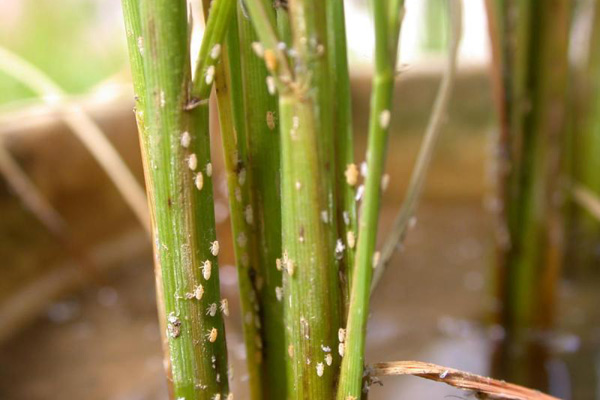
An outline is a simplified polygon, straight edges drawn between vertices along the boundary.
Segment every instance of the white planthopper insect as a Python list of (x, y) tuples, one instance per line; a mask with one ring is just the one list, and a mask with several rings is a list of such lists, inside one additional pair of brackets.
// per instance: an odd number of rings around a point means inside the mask
[(203, 176), (201, 172), (198, 172), (195, 177), (194, 181), (195, 185), (198, 190), (202, 190), (204, 181)]
[(324, 364), (319, 362), (316, 366), (317, 375), (320, 377), (322, 377), (324, 373)]
[(212, 268), (212, 263), (209, 261), (211, 260), (207, 260), (203, 262), (202, 269), (203, 276), (205, 280), (209, 280), (211, 276)]
[(217, 309), (218, 308), (216, 303), (211, 303), (207, 309), (206, 314), (212, 316), (210, 317), (214, 317), (216, 315)]
[(188, 168), (193, 171), (196, 170), (198, 163), (197, 157), (196, 154), (191, 154), (188, 158), (187, 162), (188, 164)]
[(220, 247), (219, 246), (219, 242), (215, 240), (216, 241), (211, 242), (210, 250), (212, 255), (216, 257), (217, 255), (218, 257)]
[(221, 301), (221, 305), (220, 307), (221, 311), (225, 316), (229, 316), (229, 306), (228, 299), (224, 298)]
[(383, 129), (387, 129), (389, 126), (390, 121), (391, 117), (391, 114), (389, 110), (384, 110), (380, 113), (379, 118), (380, 127)]
[(209, 342), (213, 343), (216, 341), (218, 334), (218, 329), (213, 327), (208, 333), (207, 336), (207, 340), (208, 338)]
[(221, 50), (221, 46), (218, 42), (217, 44), (215, 44), (211, 50), (210, 55), (210, 57), (214, 60), (218, 59), (219, 55), (220, 57)]
[(188, 148), (191, 142), (191, 136), (188, 131), (184, 131), (182, 134), (180, 142), (181, 142), (182, 147), (187, 148)]
[(353, 163), (347, 165), (345, 172), (346, 181), (348, 185), (353, 186), (357, 184), (358, 180), (358, 176), (359, 174), (357, 166)]

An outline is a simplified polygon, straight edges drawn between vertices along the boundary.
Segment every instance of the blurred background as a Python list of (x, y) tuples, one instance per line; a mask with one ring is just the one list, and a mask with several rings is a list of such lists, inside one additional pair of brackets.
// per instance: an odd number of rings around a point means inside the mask
[[(76, 131), (89, 116), (116, 149), (141, 186), (143, 181), (120, 0), (4, 0), (0, 1), (0, 121), (0, 399), (91, 399), (134, 400), (167, 399), (154, 296), (154, 282), (150, 240), (133, 211), (89, 150), (103, 148), (96, 141), (86, 146)], [(493, 261), (493, 221), (486, 209), (492, 187), (489, 175), (496, 126), (489, 76), (489, 48), (483, 0), (464, 1), (463, 35), (458, 74), (445, 125), (429, 174), (416, 225), (373, 298), (368, 337), (367, 362), (418, 359), (485, 375), (495, 375), (492, 353), (504, 336), (503, 327), (491, 323), (495, 305), (491, 280)], [(401, 74), (397, 82), (387, 172), (392, 179), (384, 200), (380, 239), (384, 236), (401, 202), (444, 67), (447, 25), (445, 9), (440, 0), (406, 0), (406, 14), (401, 37)], [(600, 317), (597, 275), (568, 264), (569, 270), (560, 285), (556, 328), (543, 339), (549, 350), (539, 364), (549, 378), (542, 388), (564, 399), (600, 399)], [(365, 0), (346, 1), (357, 159), (364, 159), (370, 87), (372, 28)], [(230, 359), (234, 368), (233, 389), (237, 399), (245, 399), (244, 352), (231, 244), (224, 172), (217, 170), (215, 210), (222, 250), (219, 254), (222, 289), (232, 305), (227, 331)], [(409, 377), (391, 377), (371, 389), (371, 399), (428, 399), (467, 395), (446, 386)], [(214, 165), (222, 165), (219, 145), (213, 149)], [(596, 243), (581, 243), (598, 253)]]

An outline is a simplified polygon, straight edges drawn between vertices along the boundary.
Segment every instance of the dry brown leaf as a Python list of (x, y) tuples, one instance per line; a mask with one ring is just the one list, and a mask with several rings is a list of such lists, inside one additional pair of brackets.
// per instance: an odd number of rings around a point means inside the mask
[(400, 361), (398, 362), (389, 362), (377, 363), (369, 366), (369, 372), (371, 376), (408, 375), (418, 376), (427, 379), (448, 384), (459, 389), (475, 391), (476, 397), (486, 399), (519, 400), (558, 400), (557, 398), (538, 391), (502, 381), (434, 364), (416, 361)]

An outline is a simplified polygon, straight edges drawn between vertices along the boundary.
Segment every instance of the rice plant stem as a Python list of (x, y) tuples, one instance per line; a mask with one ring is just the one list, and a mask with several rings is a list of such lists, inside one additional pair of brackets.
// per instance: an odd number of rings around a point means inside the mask
[(282, 213), (283, 247), (288, 273), (284, 275), (284, 311), (287, 330), (286, 339), (288, 346), (288, 399), (325, 398), (330, 399), (335, 396), (335, 385), (339, 371), (340, 355), (336, 352), (338, 331), (341, 327), (342, 300), (334, 245), (337, 234), (333, 180), (335, 171), (331, 100), (333, 96), (327, 66), (327, 23), (326, 7), (324, 3), (305, 0), (295, 0), (288, 3), (290, 27), (290, 47), (294, 54), (294, 74), (293, 91), (280, 94), (282, 174)]
[(269, 63), (269, 69), (276, 81), (280, 93), (286, 92), (291, 89), (290, 84), (292, 82), (293, 76), (288, 57), (280, 46), (281, 41), (278, 37), (275, 16), (268, 12), (263, 0), (246, 0), (245, 3), (251, 18), (253, 24), (264, 51), (271, 52), (277, 62)]
[(354, 162), (354, 153), (352, 123), (351, 91), (347, 52), (346, 32), (343, 1), (326, 1), (328, 25), (327, 38), (328, 76), (332, 80), (331, 91), (336, 94), (332, 99), (333, 130), (334, 134), (336, 170), (335, 175), (335, 188), (338, 201), (336, 216), (340, 239), (345, 245), (345, 250), (341, 262), (340, 269), (346, 282), (342, 287), (344, 294), (344, 317), (346, 316), (355, 257), (355, 240), (357, 233), (357, 215), (355, 197), (355, 186), (348, 183), (345, 177), (345, 172)]
[(376, 264), (375, 247), (381, 192), (381, 181), (384, 164), (391, 110), (395, 70), (397, 58), (397, 51), (389, 46), (398, 42), (400, 23), (393, 25), (389, 23), (390, 13), (402, 13), (403, 2), (398, 2), (398, 10), (389, 10), (383, 1), (373, 1), (375, 28), (375, 72), (371, 102), (367, 156), (368, 167), (362, 211), (360, 218), (355, 269), (351, 287), (350, 303), (345, 342), (345, 355), (342, 362), (340, 379), (337, 394), (337, 400), (345, 400), (349, 398), (361, 399), (366, 325), (369, 309), (369, 298), (374, 261)]
[[(260, 400), (264, 398), (262, 364), (263, 360), (260, 337), (261, 337), (260, 320), (258, 299), (253, 278), (256, 274), (256, 248), (255, 238), (251, 231), (250, 220), (246, 213), (247, 208), (250, 203), (250, 183), (243, 184), (244, 165), (247, 161), (247, 153), (245, 141), (245, 127), (243, 110), (241, 74), (237, 20), (235, 13), (231, 19), (223, 49), (222, 60), (217, 65), (215, 85), (219, 110), (219, 117), (228, 187), (234, 249), (238, 274), (238, 282), (243, 321), (243, 330), (250, 390), (249, 392), (251, 400)], [(247, 237), (247, 243), (241, 239)]]
[[(572, 134), (567, 136), (572, 140), (571, 148), (566, 153), (572, 158), (571, 165), (573, 179), (581, 183), (593, 194), (600, 194), (600, 144), (600, 119), (598, 111), (600, 110), (600, 2), (594, 2), (591, 6), (593, 10), (593, 20), (588, 49), (587, 65), (577, 77), (580, 82), (572, 91), (574, 100), (582, 105), (571, 106)], [(590, 242), (596, 242), (600, 237), (600, 225), (597, 219), (585, 213), (575, 213), (574, 218), (570, 218), (576, 226), (572, 228), (578, 232), (577, 238), (572, 238), (577, 258), (576, 264), (586, 269), (592, 266), (595, 258), (595, 246), (577, 246), (578, 239), (585, 237)]]
[(214, 81), (215, 65), (220, 58), (221, 50), (221, 45), (225, 37), (226, 30), (230, 25), (230, 21), (234, 11), (236, 2), (235, 0), (214, 0), (210, 8), (200, 48), (198, 59), (192, 84), (190, 104), (188, 104), (188, 108), (192, 107), (196, 104), (207, 101)]
[[(582, 172), (582, 179), (587, 187), (597, 194), (600, 194), (600, 161), (598, 155), (600, 152), (600, 118), (597, 111), (600, 110), (600, 3), (594, 2), (594, 12), (593, 27), (590, 41), (587, 71), (592, 92), (590, 96), (590, 104), (585, 129), (588, 134), (583, 134), (585, 143), (584, 153), (585, 166)], [(589, 231), (598, 234), (598, 225), (596, 224), (591, 227), (588, 227)]]
[[(139, 0), (122, 0), (122, 8), (126, 33), (127, 45), (133, 84), (135, 104), (135, 112), (141, 156), (143, 166), (145, 183), (148, 189), (152, 183), (149, 162), (150, 158), (147, 152), (149, 146), (148, 137), (144, 120), (146, 91), (143, 58), (144, 52)], [(156, 299), (161, 341), (164, 352), (164, 362), (170, 366), (168, 347), (167, 318), (165, 313), (164, 298), (164, 284), (160, 266), (156, 261), (154, 267)], [(172, 385), (168, 385), (171, 396), (172, 394)], [(148, 232), (152, 235), (149, 225)]]
[[(239, 40), (240, 74), (242, 89), (239, 93), (243, 104), (244, 144), (238, 139), (238, 148), (243, 146), (248, 150), (240, 153), (241, 165), (246, 173), (250, 195), (250, 201), (247, 211), (252, 219), (251, 231), (256, 247), (256, 257), (252, 262), (256, 270), (255, 278), (260, 308), (260, 320), (262, 325), (263, 387), (264, 398), (269, 399), (285, 398), (286, 392), (285, 353), (286, 353), (283, 316), (283, 306), (278, 294), (282, 289), (282, 273), (277, 268), (276, 260), (282, 256), (281, 244), (280, 165), (279, 115), (277, 95), (269, 85), (269, 80), (272, 76), (266, 68), (267, 49), (262, 58), (256, 52), (257, 35), (252, 22), (245, 18), (240, 6), (238, 16)], [(263, 6), (270, 1), (262, 1), (261, 6), (271, 21), (275, 20), (274, 9)]]
[[(544, 3), (543, 8), (534, 2), (518, 3), (523, 8), (515, 29), (520, 41), (515, 42), (517, 58), (514, 63), (512, 72), (515, 78), (512, 102), (516, 104), (511, 115), (511, 149), (514, 161), (510, 168), (515, 171), (510, 177), (509, 200), (506, 204), (511, 245), (505, 256), (505, 277), (503, 317), (510, 334), (532, 326), (544, 327), (550, 323), (554, 289), (560, 266), (562, 246), (562, 224), (559, 204), (554, 200), (561, 189), (556, 178), (560, 171), (561, 153), (565, 124), (565, 106), (568, 64), (567, 50), (571, 3), (566, 0), (552, 0)], [(505, 40), (512, 40), (509, 35)]]
[[(330, 286), (337, 285), (337, 272), (333, 266), (333, 250), (324, 246), (328, 239), (328, 229), (331, 221), (322, 220), (322, 211), (326, 209), (326, 199), (321, 189), (315, 126), (317, 122), (314, 113), (314, 103), (306, 99), (299, 100), (296, 96), (281, 96), (280, 101), (282, 144), (282, 216), (284, 265), (287, 271), (284, 276), (284, 303), (288, 352), (288, 399), (332, 398), (334, 377), (338, 371), (330, 367), (324, 367), (326, 354), (321, 347), (335, 350), (337, 333), (340, 327), (338, 291)], [(319, 364), (324, 369), (319, 371)], [(333, 352), (332, 357), (338, 356)]]
[[(122, 9), (124, 17), (130, 67), (132, 71), (138, 71), (138, 73), (132, 74), (134, 93), (145, 93), (145, 78), (143, 72), (143, 61), (142, 57), (143, 49), (143, 40), (141, 36), (141, 21), (139, 11), (139, 0), (122, 0)], [(136, 117), (138, 126), (143, 127), (143, 112), (136, 112), (144, 110), (144, 96), (135, 95), (136, 113)], [(141, 127), (140, 132), (145, 131)], [(143, 151), (144, 146), (141, 146)]]
[(437, 140), (446, 117), (447, 106), (449, 101), (456, 72), (456, 63), (461, 34), (461, 0), (449, 0), (450, 26), (450, 37), (446, 71), (439, 88), (432, 111), (409, 183), (403, 203), (394, 223), (391, 231), (383, 246), (379, 264), (375, 270), (371, 288), (371, 292), (375, 289), (395, 251), (404, 239), (411, 220), (415, 215), (419, 200)]
[(132, 70), (133, 76), (143, 73), (145, 84), (144, 95), (144, 153), (148, 199), (150, 204), (156, 273), (162, 285), (163, 304), (159, 304), (160, 325), (166, 328), (167, 345), (165, 349), (171, 398), (209, 400), (218, 395), (223, 398), (228, 396), (227, 357), (223, 319), (219, 307), (221, 299), (219, 286), (216, 237), (213, 202), (208, 123), (208, 105), (204, 104), (185, 112), (191, 80), (186, 2), (181, 0), (140, 0), (139, 5), (142, 50), (143, 70)]

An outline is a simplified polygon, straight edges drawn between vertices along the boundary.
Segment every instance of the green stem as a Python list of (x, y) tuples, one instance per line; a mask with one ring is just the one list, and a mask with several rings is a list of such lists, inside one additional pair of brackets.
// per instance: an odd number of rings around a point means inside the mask
[[(314, 100), (292, 96), (280, 97), (282, 144), (282, 203), (284, 267), (287, 272), (284, 276), (284, 302), (288, 351), (288, 376), (289, 382), (288, 399), (333, 398), (333, 384), (337, 371), (328, 365), (339, 356), (335, 353), (337, 332), (340, 325), (337, 277), (332, 258), (334, 250), (326, 247), (331, 221), (321, 217), (327, 208), (326, 199), (322, 191), (315, 126), (317, 122), (314, 113)], [(331, 355), (331, 362), (326, 360)]]
[(352, 124), (352, 116), (350, 78), (348, 65), (345, 22), (343, 1), (326, 1), (329, 31), (327, 36), (328, 76), (332, 80), (331, 89), (335, 96), (331, 99), (332, 103), (333, 126), (335, 149), (335, 183), (336, 197), (339, 203), (336, 208), (338, 231), (346, 250), (340, 263), (340, 269), (346, 282), (342, 287), (344, 294), (344, 316), (348, 315), (349, 296), (355, 257), (355, 243), (357, 232), (357, 215), (355, 197), (355, 185), (348, 184), (345, 174), (348, 169), (355, 169)]
[[(511, 90), (513, 107), (509, 116), (511, 133), (510, 151), (513, 162), (506, 205), (511, 246), (503, 261), (505, 270), (503, 320), (511, 334), (526, 328), (547, 326), (551, 318), (552, 301), (555, 282), (560, 266), (562, 242), (562, 225), (558, 203), (551, 201), (560, 189), (556, 178), (560, 171), (561, 148), (564, 143), (566, 86), (568, 66), (567, 50), (570, 14), (570, 2), (566, 0), (553, 0), (539, 4), (528, 2), (519, 4), (521, 13), (513, 32), (517, 32), (519, 40), (515, 42), (516, 58), (511, 67), (513, 78)], [(512, 40), (508, 33), (504, 40)]]
[(333, 143), (332, 110), (333, 96), (328, 66), (328, 31), (326, 3), (303, 0), (289, 2), (291, 45), (295, 54), (293, 92), (280, 97), (282, 157), (282, 202), (283, 248), (294, 268), (294, 275), (284, 275), (284, 309), (290, 355), (288, 359), (289, 399), (322, 398), (334, 398), (340, 358), (336, 351), (337, 333), (341, 325), (342, 302), (335, 248), (335, 243), (338, 236), (336, 218), (336, 200), (334, 196), (335, 160)]
[(167, 333), (167, 368), (172, 398), (199, 399), (211, 399), (218, 394), (224, 398), (228, 395), (227, 356), (219, 286), (216, 236), (213, 203), (208, 122), (208, 105), (202, 105), (189, 112), (184, 110), (188, 99), (187, 89), (191, 85), (186, 6), (186, 1), (156, 0), (142, 0), (139, 4), (143, 69), (133, 69), (134, 80), (145, 80), (144, 93), (137, 93), (144, 100), (144, 130), (140, 132), (143, 137), (147, 191), (150, 205), (157, 279), (161, 281), (163, 304), (159, 304), (159, 315)]
[[(122, 0), (122, 7), (124, 18), (129, 58), (135, 96), (135, 113), (138, 131), (146, 188), (150, 188), (152, 183), (151, 176), (151, 170), (148, 164), (150, 159), (146, 150), (149, 148), (148, 137), (144, 120), (146, 91), (143, 59), (144, 45), (142, 33), (139, 0)], [(159, 264), (155, 262), (154, 266), (156, 298), (161, 337), (162, 346), (164, 350), (164, 363), (170, 366), (170, 357), (168, 349), (167, 318), (165, 313), (162, 272)], [(172, 397), (173, 391), (172, 386), (169, 384), (169, 391)]]
[(280, 94), (291, 90), (290, 84), (293, 78), (292, 72), (288, 58), (284, 51), (279, 46), (280, 41), (278, 37), (276, 26), (275, 16), (268, 11), (262, 0), (246, 0), (245, 3), (250, 14), (251, 20), (257, 35), (262, 45), (262, 57), (264, 57), (269, 71), (277, 83)]
[(497, 148), (495, 183), (493, 198), (498, 205), (493, 211), (494, 223), (495, 256), (496, 270), (495, 297), (501, 299), (507, 277), (506, 264), (506, 255), (510, 246), (509, 231), (510, 222), (507, 207), (510, 197), (514, 169), (510, 167), (512, 163), (511, 138), (513, 80), (514, 76), (511, 72), (513, 64), (513, 53), (512, 43), (505, 39), (505, 35), (513, 31), (514, 18), (508, 19), (508, 7), (504, 5), (503, 1), (493, 0), (485, 0), (492, 63), (491, 67), (492, 71), (491, 77), (494, 101), (497, 112), (499, 131), (495, 143)]
[(439, 88), (432, 111), (409, 183), (403, 203), (390, 233), (383, 246), (380, 259), (379, 265), (375, 266), (375, 270), (371, 287), (372, 293), (381, 278), (392, 256), (405, 236), (411, 220), (415, 215), (419, 200), (438, 137), (444, 122), (456, 71), (456, 62), (461, 35), (462, 13), (460, 1), (451, 0), (448, 5), (450, 17), (449, 35), (450, 37), (446, 71)]
[[(134, 93), (139, 94), (145, 93), (145, 80), (143, 72), (143, 40), (141, 36), (141, 20), (139, 12), (139, 0), (122, 0), (122, 7), (124, 18), (127, 41), (129, 59), (131, 71), (139, 71), (132, 74)], [(140, 95), (135, 96), (136, 109), (136, 114), (138, 126), (143, 127), (143, 113), (137, 113), (144, 109), (144, 97)]]
[(215, 65), (219, 59), (221, 52), (221, 46), (235, 8), (235, 0), (213, 0), (210, 10), (206, 19), (206, 26), (202, 40), (197, 64), (195, 68), (195, 72), (191, 90), (191, 101), (187, 108), (192, 107), (199, 103), (208, 101), (215, 75)]
[(561, 161), (565, 135), (566, 89), (569, 68), (568, 45), (571, 2), (567, 0), (533, 1), (501, 0), (488, 0), (487, 4), (493, 48), (494, 61), (500, 63), (496, 67), (497, 104), (501, 130), (497, 154), (499, 199), (494, 208), (498, 214), (497, 257), (496, 266), (500, 321), (507, 330), (507, 338), (493, 361), (503, 379), (515, 380), (543, 387), (547, 380), (536, 366), (544, 355), (540, 348), (530, 340), (532, 330), (549, 328), (552, 322), (554, 297), (561, 267), (563, 229), (560, 203), (555, 200), (562, 196), (561, 173)]
[(587, 67), (592, 94), (588, 113), (587, 130), (588, 134), (584, 136), (588, 144), (584, 146), (587, 150), (585, 155), (586, 165), (586, 170), (583, 174), (585, 180), (585, 184), (597, 194), (600, 194), (600, 157), (597, 156), (600, 154), (600, 115), (597, 110), (600, 110), (600, 4), (596, 2), (594, 8), (594, 16), (592, 36), (590, 41), (589, 66)]
[[(240, 153), (250, 189), (251, 202), (249, 210), (252, 214), (253, 223), (251, 232), (256, 246), (254, 263), (257, 272), (255, 276), (259, 299), (262, 325), (263, 355), (263, 386), (264, 398), (274, 399), (285, 398), (286, 389), (285, 360), (283, 356), (286, 352), (283, 319), (283, 306), (281, 302), (282, 278), (281, 272), (277, 268), (277, 260), (281, 255), (280, 169), (279, 118), (277, 95), (269, 92), (268, 81), (270, 77), (266, 67), (267, 53), (263, 54), (264, 60), (255, 52), (257, 37), (252, 23), (245, 19), (240, 9), (238, 20), (240, 42), (239, 49), (243, 100), (245, 133), (243, 145), (248, 149), (244, 154)], [(275, 20), (274, 11), (266, 6), (270, 1), (259, 4), (260, 8), (271, 21)], [(238, 146), (242, 146), (240, 139)]]
[(334, 347), (340, 316), (340, 298), (333, 244), (337, 229), (332, 220), (334, 206), (331, 173), (325, 173), (323, 167), (331, 158), (326, 158), (332, 149), (322, 137), (331, 135), (331, 124), (324, 118), (323, 105), (330, 94), (325, 77), (324, 47), (325, 35), (325, 15), (323, 5), (309, 2), (290, 3), (291, 41), (295, 55), (295, 76), (292, 82), (287, 58), (280, 47), (272, 17), (266, 14), (266, 8), (257, 0), (248, 0), (247, 4), (254, 26), (267, 55), (267, 50), (272, 51), (277, 61), (276, 67), (265, 57), (266, 65), (278, 82), (281, 131), (281, 162), (282, 166), (281, 187), (283, 246), (284, 289), (282, 295), (286, 325), (286, 342), (288, 346), (287, 372), (288, 376), (288, 399), (321, 398), (332, 398), (339, 357), (330, 350)]
[(265, 399), (264, 394), (262, 365), (263, 361), (261, 333), (260, 326), (259, 301), (255, 286), (254, 278), (257, 274), (256, 253), (257, 248), (251, 226), (254, 219), (252, 215), (248, 215), (248, 210), (252, 210), (251, 202), (250, 183), (243, 184), (245, 179), (245, 170), (243, 166), (247, 164), (247, 151), (245, 141), (245, 127), (243, 110), (241, 74), (237, 19), (234, 13), (223, 49), (222, 62), (218, 64), (215, 84), (219, 110), (219, 117), (228, 186), (234, 249), (237, 267), (243, 323), (243, 327), (251, 400)]
[[(369, 124), (369, 134), (367, 156), (368, 169), (361, 215), (360, 219), (355, 272), (352, 280), (349, 312), (345, 343), (345, 356), (342, 363), (339, 387), (337, 394), (338, 400), (345, 400), (349, 398), (361, 399), (366, 325), (369, 310), (369, 298), (373, 267), (379, 260), (375, 248), (381, 192), (381, 180), (384, 167), (385, 155), (391, 111), (394, 77), (398, 51), (390, 45), (398, 42), (400, 23), (395, 23), (395, 19), (389, 17), (389, 13), (400, 14), (402, 9), (388, 10), (385, 3), (381, 1), (373, 2), (375, 26), (375, 72), (371, 102), (371, 112)], [(404, 6), (400, 1), (399, 6)]]
[[(573, 101), (584, 104), (580, 112), (573, 106), (573, 134), (568, 136), (573, 143), (569, 152), (572, 159), (573, 178), (584, 185), (593, 193), (600, 194), (600, 88), (600, 6), (599, 2), (594, 2), (594, 17), (589, 46), (588, 60), (586, 67), (578, 77), (581, 84), (573, 89)], [(588, 243), (597, 243), (600, 238), (600, 226), (597, 220), (586, 213), (576, 212), (575, 217), (577, 235), (574, 239), (573, 253), (578, 260), (577, 264), (586, 269), (593, 267), (596, 256), (595, 245), (581, 246), (581, 237)]]
[(288, 11), (286, 6), (283, 6), (284, 2), (280, 1), (279, 3), (279, 7), (276, 7), (277, 23), (277, 28), (279, 37), (287, 46), (291, 45), (291, 40), (292, 36), (291, 29), (291, 25)]

